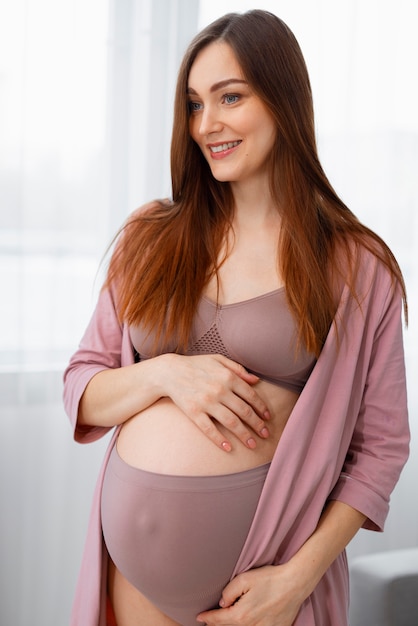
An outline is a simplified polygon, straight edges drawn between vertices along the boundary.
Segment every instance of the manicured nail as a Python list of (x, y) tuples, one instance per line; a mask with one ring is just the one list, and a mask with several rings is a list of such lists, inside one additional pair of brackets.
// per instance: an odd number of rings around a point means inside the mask
[(256, 443), (255, 439), (251, 437), (247, 441), (247, 446), (252, 449), (254, 449), (256, 447)]
[(232, 447), (230, 443), (226, 441), (225, 441), (223, 442), (222, 442), (221, 446), (225, 451), (230, 452), (232, 449)]
[(269, 433), (270, 434), (267, 428), (266, 427), (262, 427), (264, 428), (260, 431), (260, 436), (264, 438), (265, 438), (269, 437)]

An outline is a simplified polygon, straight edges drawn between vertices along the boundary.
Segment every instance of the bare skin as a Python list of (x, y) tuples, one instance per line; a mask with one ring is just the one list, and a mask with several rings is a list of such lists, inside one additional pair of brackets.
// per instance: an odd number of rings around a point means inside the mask
[(148, 626), (151, 624), (157, 626), (182, 626), (165, 615), (160, 611), (129, 583), (115, 567), (110, 560), (108, 570), (108, 593), (116, 621), (117, 626)]

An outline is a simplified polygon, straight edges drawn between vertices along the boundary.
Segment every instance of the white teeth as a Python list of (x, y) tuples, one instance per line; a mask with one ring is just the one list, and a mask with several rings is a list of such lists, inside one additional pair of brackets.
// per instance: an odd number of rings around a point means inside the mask
[(216, 153), (230, 149), (238, 145), (239, 145), (240, 141), (235, 141), (233, 142), (225, 143), (221, 145), (215, 146), (210, 146), (210, 148), (211, 152)]

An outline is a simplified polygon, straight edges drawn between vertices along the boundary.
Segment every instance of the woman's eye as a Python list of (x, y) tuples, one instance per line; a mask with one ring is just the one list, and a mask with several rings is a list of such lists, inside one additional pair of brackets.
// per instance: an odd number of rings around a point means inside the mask
[(189, 105), (189, 111), (192, 113), (198, 112), (200, 111), (202, 107), (201, 103), (197, 102), (190, 101), (188, 107)]
[(227, 94), (224, 96), (224, 100), (226, 104), (232, 104), (236, 103), (239, 99), (239, 96), (234, 94)]

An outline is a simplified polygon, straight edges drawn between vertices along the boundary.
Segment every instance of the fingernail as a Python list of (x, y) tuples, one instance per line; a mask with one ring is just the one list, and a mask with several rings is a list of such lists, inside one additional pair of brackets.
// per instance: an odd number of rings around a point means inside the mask
[(269, 432), (267, 428), (266, 427), (262, 427), (264, 428), (260, 431), (260, 435), (264, 438), (270, 437), (269, 436)]
[(225, 441), (223, 442), (222, 442), (221, 446), (225, 451), (230, 452), (232, 449), (232, 447), (230, 443), (226, 441)]
[(219, 606), (222, 607), (226, 606), (225, 605), (225, 602), (223, 598), (221, 598), (219, 602)]
[(266, 420), (270, 419), (271, 416), (270, 415), (269, 411), (265, 411), (263, 415), (264, 419), (268, 419)]
[(251, 437), (247, 441), (247, 446), (252, 449), (254, 449), (256, 447), (256, 443), (255, 439)]

